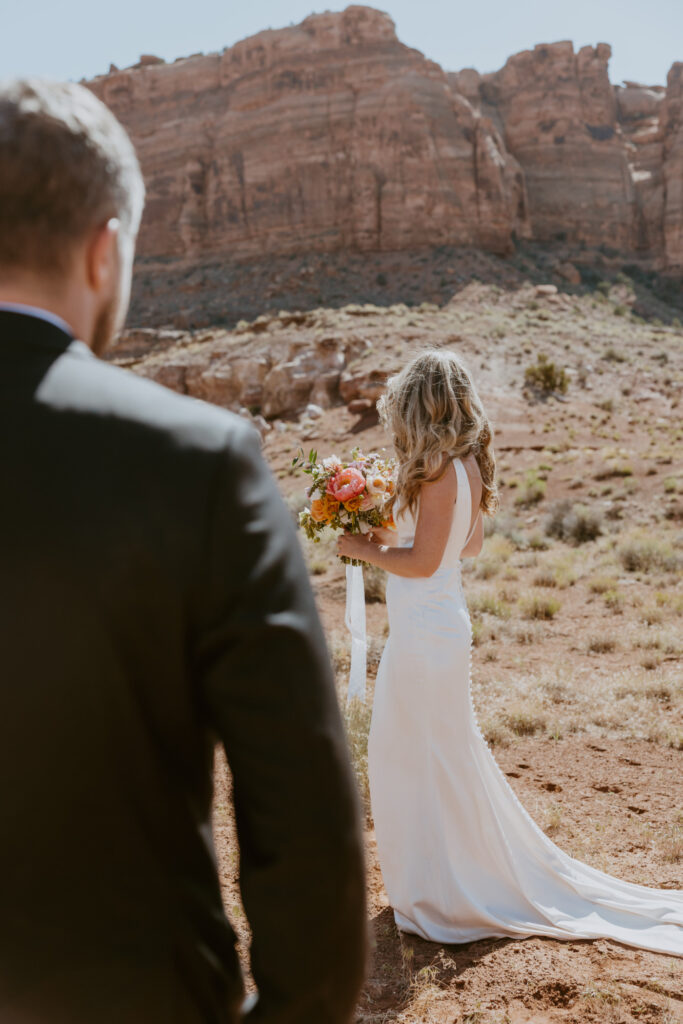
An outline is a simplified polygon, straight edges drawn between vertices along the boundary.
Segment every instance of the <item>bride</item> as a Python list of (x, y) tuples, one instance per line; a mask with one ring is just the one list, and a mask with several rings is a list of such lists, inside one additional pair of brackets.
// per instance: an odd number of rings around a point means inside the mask
[(399, 464), (393, 508), (398, 535), (379, 529), (368, 535), (343, 534), (338, 541), (337, 554), (362, 559), (388, 570), (387, 603), (390, 633), (378, 668), (368, 750), (370, 792), (379, 860), (398, 929), (441, 943), (462, 943), (493, 936), (543, 935), (565, 940), (605, 937), (635, 946), (683, 956), (683, 892), (649, 888), (620, 880), (568, 856), (541, 831), (520, 803), (494, 759), (478, 727), (470, 695), (471, 626), (461, 580), (461, 557), (479, 553), (483, 539), (482, 514), (492, 515), (497, 507), (491, 428), (467, 370), (452, 352), (431, 349), (415, 357), (389, 384), (378, 405), (381, 420), (393, 438)]

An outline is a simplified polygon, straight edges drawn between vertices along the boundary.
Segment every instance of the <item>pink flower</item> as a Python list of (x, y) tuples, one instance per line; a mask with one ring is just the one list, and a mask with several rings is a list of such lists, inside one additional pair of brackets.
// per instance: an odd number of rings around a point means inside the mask
[(368, 511), (375, 507), (375, 500), (372, 495), (366, 493), (363, 497), (360, 507), (360, 511)]
[(331, 494), (339, 501), (343, 502), (355, 497), (360, 494), (365, 490), (365, 479), (362, 473), (357, 469), (351, 466), (340, 470), (330, 479), (327, 488), (327, 493)]

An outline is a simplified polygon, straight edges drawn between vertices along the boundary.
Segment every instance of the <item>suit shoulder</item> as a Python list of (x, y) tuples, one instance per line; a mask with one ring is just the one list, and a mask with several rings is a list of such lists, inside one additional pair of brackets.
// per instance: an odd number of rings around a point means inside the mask
[(83, 343), (77, 342), (71, 345), (50, 377), (45, 398), (51, 405), (63, 405), (74, 411), (108, 416), (144, 430), (172, 435), (177, 442), (209, 450), (239, 447), (254, 439), (260, 442), (258, 431), (242, 415), (190, 396), (180, 394), (152, 380), (97, 358)]

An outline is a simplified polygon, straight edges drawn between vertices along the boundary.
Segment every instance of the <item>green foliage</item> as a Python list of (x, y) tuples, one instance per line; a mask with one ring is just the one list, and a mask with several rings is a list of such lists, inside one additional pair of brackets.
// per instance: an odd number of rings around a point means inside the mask
[(525, 383), (536, 390), (546, 394), (553, 392), (566, 393), (568, 385), (568, 379), (565, 369), (557, 366), (554, 362), (549, 360), (544, 353), (539, 353), (536, 363), (525, 367)]

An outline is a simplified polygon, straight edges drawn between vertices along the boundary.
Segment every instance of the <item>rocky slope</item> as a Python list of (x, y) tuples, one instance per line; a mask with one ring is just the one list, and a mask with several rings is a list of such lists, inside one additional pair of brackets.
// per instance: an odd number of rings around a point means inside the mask
[(297, 26), (263, 32), (221, 52), (178, 59), (170, 65), (148, 55), (132, 68), (112, 71), (88, 83), (127, 126), (138, 148), (149, 195), (139, 243), (137, 289), (133, 306), (135, 322), (181, 322), (183, 309), (193, 318), (208, 295), (244, 290), (235, 269), (313, 254), (402, 253), (465, 246), (505, 255), (523, 238), (594, 248), (607, 242), (628, 259), (645, 259), (658, 268), (683, 271), (683, 163), (682, 64), (673, 65), (666, 88), (628, 84), (613, 89), (608, 78), (609, 45), (583, 48), (576, 54), (570, 41), (539, 46), (512, 57), (501, 71), (483, 76), (470, 69), (450, 74), (398, 40), (390, 17), (371, 8), (352, 5), (343, 12), (312, 15)]

